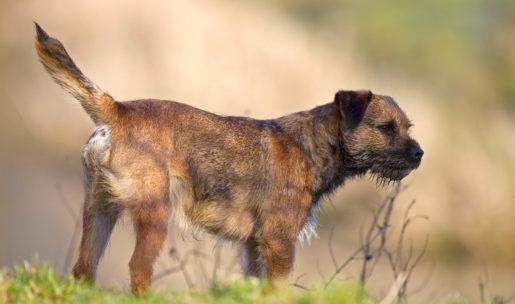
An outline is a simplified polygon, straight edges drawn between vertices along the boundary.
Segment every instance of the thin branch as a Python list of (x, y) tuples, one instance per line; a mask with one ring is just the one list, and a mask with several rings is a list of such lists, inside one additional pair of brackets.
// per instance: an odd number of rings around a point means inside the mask
[[(353, 252), (342, 264), (338, 266), (327, 282), (325, 284), (325, 288), (327, 288), (341, 272), (348, 264), (354, 260), (356, 260), (358, 255), (362, 252), (362, 248), (359, 248)], [(371, 241), (375, 241), (379, 236), (379, 234), (375, 234), (372, 238)]]
[(187, 270), (186, 266), (190, 257), (195, 255), (197, 253), (197, 249), (195, 248), (186, 252), (186, 253), (182, 258), (180, 255), (176, 247), (172, 247), (169, 251), (169, 255), (173, 258), (172, 259), (178, 263), (177, 265), (164, 270), (158, 273), (153, 277), (152, 281), (154, 282), (159, 280), (169, 275), (180, 271), (182, 273), (186, 283), (189, 289), (195, 288), (190, 275)]
[(79, 238), (80, 233), (81, 221), (77, 220), (75, 223), (73, 232), (67, 247), (66, 254), (63, 266), (63, 273), (67, 273), (71, 265), (74, 251), (74, 249)]
[(317, 271), (323, 282), (324, 281), (325, 283), (326, 279), (325, 276), (321, 270), (320, 267), (320, 261), (321, 260), (317, 259), (316, 264)]
[(302, 289), (303, 290), (307, 290), (305, 291), (309, 290), (308, 288), (304, 286), (297, 283), (293, 283), (289, 285)]
[(334, 253), (333, 246), (333, 239), (335, 227), (334, 225), (331, 229), (329, 234), (328, 247), (331, 259), (333, 263), (334, 268), (337, 268), (338, 266), (336, 258)]
[(404, 285), (408, 278), (406, 274), (407, 273), (400, 273), (399, 275), (390, 289), (388, 293), (385, 297), (380, 303), (381, 304), (391, 304), (395, 302), (397, 298), (397, 296)]
[(485, 288), (485, 284), (481, 276), (480, 275), (478, 285), (480, 296), (480, 303), (486, 303)]
[(304, 286), (299, 283), (300, 279), (306, 275), (306, 273), (303, 273), (298, 276), (297, 276), (296, 280), (292, 283), (290, 285), (304, 290), (308, 290), (310, 289)]
[(431, 267), (430, 265), (430, 267), (428, 273), (424, 278), (418, 287), (414, 288), (409, 295), (412, 295), (416, 294), (425, 288), (431, 279), (434, 271), (434, 261)]
[(65, 210), (71, 217), (74, 221), (75, 223), (79, 218), (79, 217), (72, 207), (69, 204), (67, 200), (64, 195), (61, 184), (56, 182), (55, 187), (59, 196), (61, 205), (63, 206)]
[(62, 274), (67, 273), (70, 266), (72, 262), (73, 253), (74, 251), (75, 245), (79, 236), (80, 227), (81, 221), (77, 213), (73, 209), (68, 202), (68, 201), (64, 195), (61, 184), (56, 182), (55, 187), (57, 192), (59, 196), (59, 201), (73, 221), (74, 223), (74, 227), (72, 235), (68, 244), (64, 261), (62, 268)]
[(215, 258), (212, 271), (212, 282), (216, 282), (217, 280), (217, 276), (218, 270), (220, 266), (221, 260), (221, 248), (222, 247), (218, 246), (218, 241), (215, 245), (214, 252), (215, 250)]
[(160, 273), (155, 274), (152, 279), (152, 282), (156, 282), (160, 280), (165, 277), (177, 272), (181, 271), (181, 267), (179, 266), (173, 266), (175, 267), (171, 267), (159, 272)]

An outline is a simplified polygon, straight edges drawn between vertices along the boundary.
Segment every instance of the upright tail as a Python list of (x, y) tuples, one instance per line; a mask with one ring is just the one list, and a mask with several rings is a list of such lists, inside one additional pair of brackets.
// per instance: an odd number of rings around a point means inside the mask
[(96, 124), (103, 124), (113, 120), (117, 111), (117, 102), (107, 93), (103, 91), (85, 76), (75, 64), (63, 46), (58, 40), (51, 37), (35, 22), (37, 37), (35, 44), (40, 61), (54, 80), (62, 87), (77, 99), (85, 110)]

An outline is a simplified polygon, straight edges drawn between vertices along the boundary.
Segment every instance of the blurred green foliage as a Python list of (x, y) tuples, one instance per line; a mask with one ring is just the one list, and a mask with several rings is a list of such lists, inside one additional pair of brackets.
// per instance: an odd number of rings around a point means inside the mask
[(16, 267), (13, 276), (8, 276), (5, 272), (0, 274), (0, 303), (228, 303), (240, 304), (273, 303), (336, 303), (341, 304), (364, 303), (376, 303), (358, 284), (350, 283), (333, 284), (326, 289), (322, 287), (306, 291), (294, 288), (279, 289), (272, 292), (266, 290), (264, 282), (257, 279), (246, 280), (238, 277), (219, 282), (204, 292), (193, 291), (189, 292), (160, 292), (153, 290), (139, 296), (134, 296), (130, 292), (121, 290), (96, 288), (83, 282), (75, 280), (69, 275), (62, 277), (56, 275), (48, 265), (35, 266), (30, 263), (24, 263), (23, 266)]
[[(331, 284), (327, 289), (322, 286), (308, 290), (303, 290), (291, 287), (276, 290), (272, 292), (266, 290), (266, 286), (264, 282), (257, 279), (244, 279), (237, 277), (223, 280), (204, 291), (177, 292), (152, 290), (139, 296), (134, 296), (128, 290), (96, 288), (86, 283), (76, 280), (69, 275), (59, 277), (48, 265), (37, 262), (31, 263), (26, 262), (21, 266), (16, 267), (12, 275), (0, 271), (0, 303), (129, 303), (222, 303), (227, 304), (290, 303), (307, 304), (311, 303), (366, 304), (378, 303), (378, 301), (369, 296), (359, 284), (348, 282), (342, 282)], [(431, 303), (468, 303), (465, 299), (458, 296), (453, 296), (445, 300), (432, 299)], [(505, 303), (503, 298), (498, 297), (485, 303)]]
[[(26, 262), (21, 266), (16, 267), (13, 275), (8, 275), (5, 271), (0, 273), (0, 303), (129, 303), (222, 303), (226, 304), (289, 303), (307, 304), (311, 303), (366, 304), (379, 303), (369, 296), (359, 284), (347, 282), (332, 283), (327, 289), (322, 286), (308, 290), (303, 290), (291, 287), (266, 292), (266, 286), (264, 282), (257, 279), (243, 279), (239, 277), (235, 277), (221, 281), (204, 291), (177, 292), (152, 290), (136, 297), (126, 290), (98, 288), (74, 279), (69, 275), (61, 277), (56, 274), (50, 266), (36, 262), (34, 264)], [(433, 300), (432, 303), (468, 303), (463, 298), (455, 296), (443, 301)], [(501, 303), (494, 300), (490, 303)]]
[(323, 0), (319, 1), (303, 0), (287, 0), (275, 2), (269, 1), (269, 5), (278, 5), (297, 19), (317, 30), (333, 34), (334, 41), (344, 47), (347, 41), (339, 41), (340, 35), (351, 30), (354, 34), (360, 51), (364, 51), (363, 57), (378, 71), (401, 73), (411, 80), (420, 80), (426, 88), (435, 89), (444, 97), (443, 103), (455, 104), (459, 106), (472, 103), (479, 106), (515, 110), (515, 1), (505, 0), (488, 1), (484, 0), (463, 0), (377, 1)]

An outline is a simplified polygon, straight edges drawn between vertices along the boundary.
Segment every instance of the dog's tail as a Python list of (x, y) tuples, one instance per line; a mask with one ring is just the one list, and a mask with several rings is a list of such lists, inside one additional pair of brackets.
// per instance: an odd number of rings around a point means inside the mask
[(114, 119), (116, 115), (118, 106), (117, 102), (107, 93), (103, 91), (85, 76), (75, 64), (63, 46), (58, 40), (51, 37), (35, 22), (37, 37), (35, 44), (39, 59), (52, 78), (62, 87), (78, 100), (84, 109), (96, 124), (105, 124)]

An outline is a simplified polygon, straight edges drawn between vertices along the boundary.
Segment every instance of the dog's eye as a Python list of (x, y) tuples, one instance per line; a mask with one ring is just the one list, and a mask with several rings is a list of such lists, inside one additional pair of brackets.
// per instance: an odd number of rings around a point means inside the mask
[(395, 132), (395, 126), (393, 122), (390, 122), (377, 126), (378, 129), (385, 133), (391, 134)]

